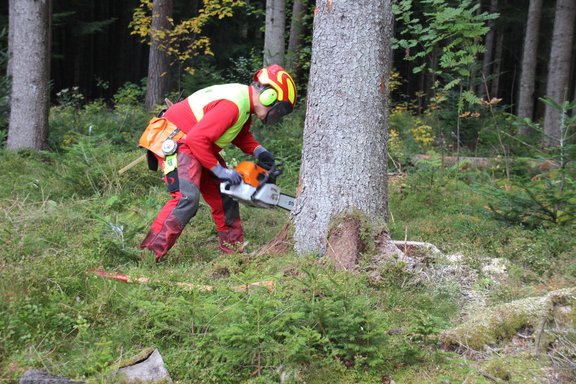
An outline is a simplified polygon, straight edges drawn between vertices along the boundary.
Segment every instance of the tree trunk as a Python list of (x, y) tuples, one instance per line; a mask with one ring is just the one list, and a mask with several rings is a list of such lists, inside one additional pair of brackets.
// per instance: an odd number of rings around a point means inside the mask
[(425, 76), (426, 83), (426, 87), (423, 91), (425, 94), (423, 109), (426, 110), (430, 104), (432, 99), (436, 96), (437, 88), (436, 83), (437, 79), (438, 65), (439, 55), (439, 51), (438, 47), (434, 47), (431, 52), (429, 56), (429, 67), (426, 71), (426, 78)]
[[(14, 23), (8, 22), (8, 51), (6, 74), (9, 80), (12, 78), (12, 49), (14, 48), (14, 44), (13, 40), (15, 35), (14, 31), (15, 27)], [(9, 8), (8, 12), (9, 16), (15, 14), (15, 6), (18, 1), (9, 1)]]
[[(534, 99), (536, 76), (538, 41), (543, 0), (530, 0), (526, 30), (521, 67), (521, 74), (517, 113), (518, 117), (523, 118), (533, 119), (534, 115)], [(522, 125), (519, 129), (519, 134), (525, 135), (529, 135), (531, 131), (527, 125)]]
[[(568, 97), (567, 93), (569, 88), (569, 75), (571, 60), (574, 24), (576, 12), (576, 0), (557, 0), (554, 25), (552, 39), (552, 44), (548, 69), (548, 78), (546, 95), (557, 103), (561, 103)], [(559, 111), (546, 104), (544, 123), (544, 146), (549, 147), (558, 146), (560, 142), (561, 133), (560, 118)]]
[(9, 50), (10, 54), (11, 87), (10, 100), (10, 112), (7, 148), (12, 149), (28, 148), (41, 149), (47, 146), (49, 101), (49, 73), (51, 1), (46, 0), (10, 0), (9, 31), (12, 35), (8, 38), (11, 45)]
[(266, 7), (265, 37), (264, 42), (264, 55), (263, 60), (265, 66), (276, 64), (284, 66), (284, 55), (285, 45), (284, 41), (285, 23), (285, 0), (266, 0)]
[[(290, 74), (296, 73), (299, 51), (302, 45), (303, 37), (303, 23), (304, 5), (302, 0), (294, 0), (292, 11), (292, 15), (288, 47), (286, 61), (286, 66)], [(299, 82), (295, 79), (296, 83)]]
[(170, 88), (170, 69), (169, 56), (167, 52), (167, 43), (164, 32), (171, 28), (169, 20), (172, 16), (173, 4), (172, 0), (154, 0), (153, 5), (153, 13), (151, 29), (151, 41), (149, 55), (148, 74), (148, 78), (145, 101), (145, 108), (148, 112), (153, 109), (155, 105), (160, 104), (166, 96)]
[[(573, 93), (572, 101), (576, 101), (576, 72), (574, 75)], [(572, 110), (572, 116), (574, 116), (576, 115), (576, 111)], [(575, 69), (576, 71), (576, 63), (574, 63)], [(576, 55), (574, 56), (575, 58), (576, 56)]]
[(427, 105), (427, 100), (426, 100), (428, 92), (426, 86), (426, 80), (428, 76), (427, 70), (421, 70), (418, 75), (418, 86), (415, 93), (418, 101), (418, 109), (417, 111), (419, 115), (423, 114)]
[[(335, 259), (347, 251), (328, 243), (329, 233), (348, 232), (358, 227), (356, 222), (358, 213), (365, 216), (372, 223), (385, 222), (387, 215), (387, 157), (386, 153), (387, 123), (388, 80), (392, 55), (391, 49), (392, 19), (390, 0), (376, 0), (340, 1), (318, 0), (314, 23), (313, 43), (301, 172), (301, 191), (292, 217), (295, 225), (295, 248), (299, 254), (332, 252)], [(353, 252), (357, 251), (359, 246), (346, 247)]]
[[(485, 51), (483, 59), (482, 76), (482, 83), (486, 82), (486, 84), (481, 84), (479, 91), (479, 97), (483, 99), (486, 95), (486, 89), (488, 89), (489, 80), (491, 72), (490, 71), (493, 62), (494, 44), (496, 32), (496, 24), (495, 20), (490, 20), (488, 23), (489, 30), (486, 36), (485, 41)], [(491, 0), (490, 5), (489, 12), (492, 14), (497, 12), (498, 8), (498, 0)]]
[(490, 90), (490, 98), (494, 98), (498, 97), (499, 93), (500, 85), (500, 78), (502, 70), (502, 62), (504, 42), (504, 32), (498, 32), (496, 39), (496, 46), (494, 64), (493, 62), (494, 68), (492, 72), (492, 76)]

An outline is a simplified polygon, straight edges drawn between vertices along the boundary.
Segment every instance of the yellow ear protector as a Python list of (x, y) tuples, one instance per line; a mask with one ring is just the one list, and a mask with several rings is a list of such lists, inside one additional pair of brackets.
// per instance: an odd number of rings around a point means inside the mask
[(263, 89), (260, 94), (259, 96), (259, 100), (262, 105), (266, 107), (273, 105), (277, 100), (278, 95), (277, 91), (274, 88), (268, 87), (264, 89)]

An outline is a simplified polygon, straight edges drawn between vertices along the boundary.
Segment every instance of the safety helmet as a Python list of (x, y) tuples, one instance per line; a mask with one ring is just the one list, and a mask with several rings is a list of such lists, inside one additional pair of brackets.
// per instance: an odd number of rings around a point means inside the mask
[(293, 79), (281, 66), (274, 64), (261, 69), (254, 74), (254, 81), (263, 86), (259, 98), (260, 102), (266, 107), (270, 107), (264, 120), (265, 123), (275, 123), (283, 116), (293, 111), (296, 100), (296, 87)]

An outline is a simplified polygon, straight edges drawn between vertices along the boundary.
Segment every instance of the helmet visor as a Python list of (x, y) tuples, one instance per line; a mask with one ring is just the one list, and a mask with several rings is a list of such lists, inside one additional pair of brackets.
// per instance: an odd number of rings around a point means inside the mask
[(271, 106), (266, 115), (263, 122), (266, 124), (275, 124), (284, 116), (288, 114), (293, 111), (293, 106), (287, 101), (280, 101)]

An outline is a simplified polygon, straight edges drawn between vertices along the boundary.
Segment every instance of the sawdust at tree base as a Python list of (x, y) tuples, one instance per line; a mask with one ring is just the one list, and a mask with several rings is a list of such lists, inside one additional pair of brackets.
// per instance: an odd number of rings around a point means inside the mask
[(335, 266), (339, 269), (351, 271), (355, 269), (358, 262), (359, 254), (366, 248), (360, 235), (361, 225), (360, 219), (353, 217), (342, 217), (337, 223), (333, 225), (328, 235), (327, 244), (326, 257), (333, 262)]

